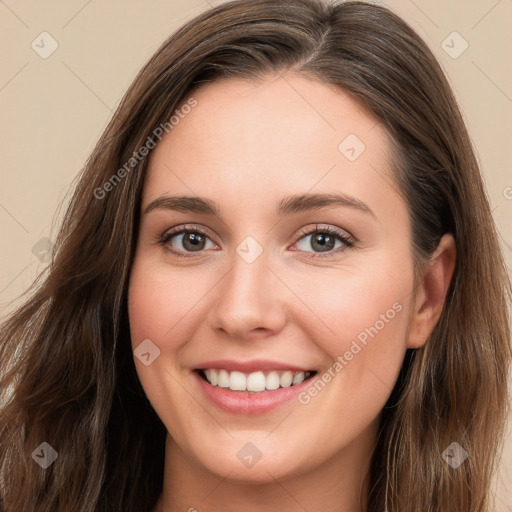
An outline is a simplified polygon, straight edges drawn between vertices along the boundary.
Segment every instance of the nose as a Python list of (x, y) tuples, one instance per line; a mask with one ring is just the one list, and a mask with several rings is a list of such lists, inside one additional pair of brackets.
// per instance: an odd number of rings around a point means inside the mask
[[(269, 262), (265, 250), (255, 261), (248, 263), (236, 253), (233, 254), (232, 266), (216, 288), (216, 294), (213, 299), (211, 308), (208, 314), (209, 325), (214, 330), (239, 341), (245, 341), (258, 338), (265, 338), (277, 334), (285, 325), (287, 316), (286, 303), (286, 288), (269, 266)], [(288, 300), (290, 294), (288, 290)]]

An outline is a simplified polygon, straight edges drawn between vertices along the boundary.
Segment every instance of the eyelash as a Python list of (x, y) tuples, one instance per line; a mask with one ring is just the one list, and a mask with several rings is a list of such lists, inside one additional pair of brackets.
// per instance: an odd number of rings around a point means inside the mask
[[(351, 248), (355, 247), (355, 240), (354, 238), (335, 228), (329, 226), (320, 228), (317, 226), (313, 229), (304, 229), (299, 233), (299, 237), (296, 243), (308, 236), (316, 233), (327, 234), (340, 240), (346, 247), (340, 248), (323, 253), (311, 253), (308, 251), (301, 251), (307, 253), (309, 258), (315, 259), (332, 257), (333, 255)], [(183, 253), (170, 248), (166, 245), (176, 236), (185, 233), (196, 233), (208, 238), (210, 238), (208, 234), (197, 226), (183, 226), (169, 230), (162, 235), (158, 243), (175, 256), (189, 258), (188, 254), (193, 254), (193, 252)]]

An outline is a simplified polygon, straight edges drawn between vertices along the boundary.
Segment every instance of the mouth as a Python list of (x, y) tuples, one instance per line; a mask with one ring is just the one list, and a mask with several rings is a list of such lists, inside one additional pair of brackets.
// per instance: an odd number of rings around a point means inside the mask
[(212, 406), (231, 414), (246, 416), (261, 415), (288, 404), (289, 407), (298, 406), (302, 407), (301, 403), (297, 398), (306, 388), (314, 385), (313, 379), (319, 371), (306, 366), (293, 364), (284, 360), (253, 359), (249, 360), (217, 359), (199, 362), (196, 367), (191, 369), (199, 392), (209, 401)]
[(276, 370), (266, 371), (262, 370), (246, 373), (238, 371), (230, 371), (220, 368), (201, 368), (195, 370), (202, 380), (206, 382), (212, 386), (216, 386), (230, 391), (248, 394), (254, 394), (278, 390), (284, 388), (289, 388), (297, 386), (310, 379), (318, 372), (314, 370), (304, 371)]

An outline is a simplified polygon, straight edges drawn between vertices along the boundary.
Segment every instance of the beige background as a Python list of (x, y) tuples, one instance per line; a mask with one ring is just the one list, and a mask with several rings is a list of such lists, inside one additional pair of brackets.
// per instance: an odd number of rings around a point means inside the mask
[[(187, 20), (222, 0), (197, 0), (112, 1), (84, 0), (62, 1), (0, 0), (0, 43), (2, 50), (2, 65), (0, 69), (0, 139), (2, 143), (2, 161), (0, 173), (0, 227), (3, 241), (0, 263), (0, 316), (12, 308), (10, 302), (24, 290), (44, 266), (40, 250), (45, 248), (45, 237), (52, 239), (52, 220), (60, 203), (66, 199), (69, 187), (137, 71), (167, 36)], [(510, 59), (512, 51), (512, 0), (430, 0), (388, 0), (386, 4), (406, 19), (430, 45), (449, 77), (461, 106), (480, 159), (495, 219), (501, 234), (509, 269), (512, 260), (512, 70)], [(495, 487), (496, 511), (512, 511), (512, 427), (509, 433), (498, 481)], [(47, 31), (59, 46), (46, 60), (30, 47), (33, 41), (41, 46), (39, 34)], [(51, 47), (47, 35), (45, 41), (45, 50)], [(464, 40), (470, 46), (458, 56), (465, 46)]]

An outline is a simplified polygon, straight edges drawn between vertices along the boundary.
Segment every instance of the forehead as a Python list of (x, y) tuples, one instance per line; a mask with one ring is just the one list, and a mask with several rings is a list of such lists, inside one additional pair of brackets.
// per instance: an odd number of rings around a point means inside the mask
[(394, 193), (390, 157), (390, 139), (381, 124), (346, 93), (334, 87), (293, 74), (271, 76), (259, 83), (232, 79), (224, 79), (200, 85), (182, 104), (192, 95), (198, 104), (186, 113), (151, 153), (144, 191), (145, 202), (162, 193), (175, 192), (206, 196), (215, 195), (219, 202), (230, 202), (243, 197), (246, 202), (259, 206), (268, 201), (275, 202), (280, 196), (307, 192), (342, 192), (372, 201)]

